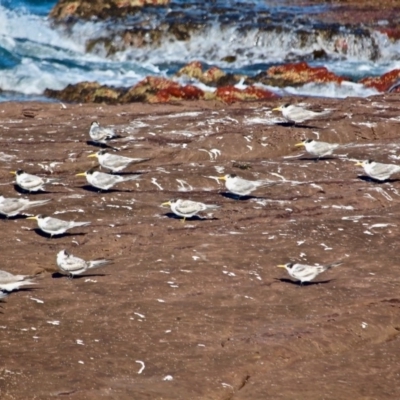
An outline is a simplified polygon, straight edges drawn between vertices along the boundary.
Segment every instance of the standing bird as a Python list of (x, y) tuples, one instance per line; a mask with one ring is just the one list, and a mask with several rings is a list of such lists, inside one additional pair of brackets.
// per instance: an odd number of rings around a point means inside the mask
[(91, 123), (91, 124), (89, 132), (90, 137), (94, 143), (105, 144), (107, 140), (110, 140), (117, 137), (117, 136), (112, 128), (101, 127), (99, 122), (95, 121)]
[(72, 279), (74, 275), (79, 275), (87, 271), (87, 270), (100, 267), (110, 263), (110, 260), (102, 259), (96, 260), (86, 261), (67, 252), (67, 250), (61, 250), (57, 255), (57, 265), (61, 273), (68, 274)]
[(65, 221), (60, 219), (47, 216), (43, 215), (36, 215), (38, 216), (27, 217), (27, 219), (37, 220), (38, 225), (40, 229), (44, 232), (48, 234), (52, 237), (55, 235), (60, 235), (64, 234), (68, 230), (77, 227), (82, 227), (87, 226), (91, 224), (91, 222), (85, 222)]
[(76, 176), (85, 176), (89, 184), (94, 187), (101, 190), (109, 190), (115, 185), (122, 182), (136, 180), (141, 177), (139, 176), (141, 175), (127, 176), (113, 175), (94, 170), (95, 169), (91, 169), (85, 172), (76, 174)]
[(313, 139), (304, 139), (299, 143), (295, 144), (296, 147), (299, 147), (304, 146), (307, 152), (318, 159), (332, 154), (334, 150), (338, 148), (341, 145), (334, 143), (332, 144), (327, 142), (317, 141)]
[(11, 171), (10, 173), (16, 175), (16, 184), (22, 189), (29, 192), (36, 192), (40, 190), (45, 191), (44, 185), (48, 183), (53, 183), (59, 181), (59, 179), (53, 178), (49, 178), (45, 179), (35, 175), (29, 174), (24, 171), (20, 169), (16, 171)]
[(366, 174), (370, 177), (376, 180), (383, 181), (389, 179), (391, 175), (400, 172), (400, 166), (393, 164), (388, 164), (380, 163), (370, 160), (366, 160), (361, 162), (358, 162), (354, 165), (358, 166), (362, 166)]
[(225, 181), (225, 186), (228, 191), (238, 196), (244, 196), (248, 195), (255, 190), (260, 187), (272, 185), (276, 183), (276, 182), (265, 180), (259, 180), (253, 181), (244, 179), (239, 177), (235, 174), (227, 174), (227, 175), (219, 177), (217, 179)]
[(310, 120), (316, 119), (329, 114), (332, 111), (326, 110), (320, 112), (316, 112), (311, 110), (308, 110), (302, 107), (287, 103), (278, 107), (273, 109), (272, 111), (280, 111), (286, 120), (295, 124), (301, 123)]
[(23, 286), (28, 285), (34, 284), (36, 283), (31, 280), (35, 278), (34, 277), (33, 275), (15, 275), (10, 273), (6, 271), (0, 270), (0, 290), (8, 291), (9, 292), (18, 289)]
[(276, 267), (285, 268), (291, 277), (299, 281), (301, 285), (305, 282), (311, 281), (323, 272), (331, 268), (333, 268), (343, 264), (340, 260), (339, 262), (332, 263), (327, 265), (316, 266), (294, 263), (287, 263), (283, 265), (279, 265)]
[(109, 153), (105, 150), (101, 150), (97, 152), (87, 156), (90, 157), (97, 157), (100, 165), (105, 168), (111, 170), (113, 173), (121, 171), (126, 168), (130, 164), (143, 162), (149, 160), (149, 158), (133, 158), (122, 156), (116, 155)]
[(188, 218), (192, 217), (198, 213), (204, 211), (211, 210), (215, 210), (221, 207), (217, 205), (206, 204), (199, 202), (188, 200), (174, 199), (167, 202), (161, 204), (161, 206), (170, 206), (173, 213), (179, 216), (183, 217), (183, 223)]
[(5, 198), (4, 196), (0, 196), (0, 213), (8, 218), (15, 216), (28, 209), (32, 207), (43, 205), (51, 201), (51, 199), (32, 201), (22, 198)]

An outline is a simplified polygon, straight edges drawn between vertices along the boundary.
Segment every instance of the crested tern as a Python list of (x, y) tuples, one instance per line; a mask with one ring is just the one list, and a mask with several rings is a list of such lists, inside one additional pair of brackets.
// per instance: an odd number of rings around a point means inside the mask
[(239, 177), (235, 174), (227, 174), (216, 179), (225, 181), (225, 186), (228, 191), (238, 196), (244, 196), (248, 195), (255, 190), (260, 187), (272, 185), (277, 182), (266, 180), (255, 180), (255, 181), (244, 179)]
[(72, 255), (66, 250), (61, 250), (57, 255), (57, 265), (60, 271), (61, 272), (70, 276), (71, 278), (76, 275), (80, 275), (90, 269), (101, 267), (111, 262), (111, 260), (102, 259), (96, 260), (86, 261), (83, 259)]
[(308, 110), (302, 107), (287, 103), (278, 107), (273, 109), (272, 111), (280, 111), (285, 119), (290, 122), (292, 122), (296, 124), (304, 122), (309, 120), (316, 119), (329, 114), (332, 111), (326, 110), (320, 112), (316, 112), (311, 110)]
[(384, 181), (390, 178), (394, 174), (400, 172), (400, 166), (393, 164), (388, 164), (380, 163), (370, 160), (363, 160), (365, 161), (355, 163), (356, 166), (362, 166), (365, 172), (368, 176), (372, 178), (380, 181)]
[(51, 199), (32, 201), (27, 199), (21, 198), (5, 198), (4, 196), (0, 196), (0, 214), (1, 214), (7, 217), (11, 217), (15, 216), (28, 209), (32, 207), (43, 205), (51, 201)]
[(331, 143), (313, 140), (315, 139), (304, 139), (299, 143), (295, 144), (296, 147), (299, 147), (304, 146), (306, 150), (309, 154), (318, 158), (324, 157), (332, 154), (334, 150), (338, 148), (340, 145), (335, 143)]
[(28, 285), (34, 284), (36, 283), (31, 280), (35, 278), (34, 277), (33, 275), (15, 275), (3, 270), (0, 270), (0, 290), (2, 290), (10, 292), (14, 290), (16, 290), (23, 286)]
[(90, 137), (94, 143), (106, 144), (106, 141), (117, 137), (117, 136), (112, 128), (108, 128), (100, 126), (100, 123), (94, 120), (91, 124), (89, 132)]
[(330, 264), (324, 265), (313, 265), (315, 266), (310, 265), (295, 263), (288, 263), (281, 265), (279, 265), (276, 267), (285, 268), (291, 277), (297, 280), (302, 284), (305, 282), (308, 282), (314, 279), (320, 274), (325, 271), (343, 264), (340, 260), (339, 262), (335, 262)]
[(94, 187), (101, 190), (109, 190), (115, 185), (122, 182), (130, 181), (139, 179), (141, 175), (127, 176), (113, 175), (94, 170), (95, 169), (91, 169), (85, 172), (76, 174), (76, 176), (85, 176), (89, 184)]
[(16, 175), (16, 184), (23, 190), (31, 192), (35, 192), (40, 190), (45, 191), (44, 185), (50, 183), (59, 181), (59, 179), (53, 178), (48, 178), (46, 179), (36, 175), (30, 174), (20, 169), (16, 171), (11, 171), (10, 173)]
[(105, 150), (101, 150), (97, 152), (87, 156), (90, 157), (96, 157), (98, 160), (100, 165), (105, 168), (110, 170), (113, 172), (117, 172), (121, 171), (126, 168), (130, 164), (143, 162), (149, 160), (149, 158), (133, 158), (111, 154)]
[(188, 200), (177, 199), (173, 199), (161, 204), (161, 206), (170, 206), (173, 213), (179, 216), (183, 217), (183, 222), (188, 218), (192, 217), (200, 212), (204, 211), (213, 210), (220, 208), (218, 205), (206, 204), (199, 202)]
[(85, 222), (67, 221), (56, 218), (43, 215), (40, 214), (35, 216), (27, 217), (27, 219), (37, 220), (38, 225), (40, 229), (51, 236), (64, 234), (68, 230), (77, 227), (82, 227), (87, 226), (91, 224), (91, 222)]

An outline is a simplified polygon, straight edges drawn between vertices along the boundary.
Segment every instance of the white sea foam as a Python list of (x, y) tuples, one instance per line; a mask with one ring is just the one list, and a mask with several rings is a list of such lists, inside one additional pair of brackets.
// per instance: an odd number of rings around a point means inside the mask
[[(306, 36), (300, 26), (290, 27), (286, 25), (278, 29), (258, 29), (256, 23), (250, 28), (237, 21), (229, 25), (209, 22), (197, 30), (192, 31), (189, 40), (178, 40), (166, 31), (158, 47), (144, 44), (140, 47), (127, 47), (121, 38), (113, 43), (116, 51), (110, 52), (104, 44), (116, 28), (123, 31), (124, 27), (95, 21), (81, 22), (71, 25), (55, 25), (46, 17), (32, 14), (21, 9), (8, 9), (0, 4), (0, 54), (5, 53), (9, 59), (0, 61), (0, 89), (30, 95), (41, 95), (46, 88), (59, 90), (70, 84), (86, 81), (97, 81), (102, 84), (127, 87), (135, 84), (148, 75), (170, 76), (169, 68), (197, 60), (224, 68), (228, 71), (252, 75), (266, 70), (270, 64), (312, 58), (315, 51), (322, 51), (329, 57), (329, 61), (311, 63), (315, 65), (322, 65), (340, 75), (350, 75), (356, 78), (367, 75), (381, 74), (395, 68), (400, 68), (400, 41), (389, 40), (386, 35), (376, 31), (361, 34), (343, 29), (329, 35), (304, 27), (309, 32)], [(368, 96), (376, 94), (376, 90), (366, 88), (359, 84), (346, 82), (341, 84), (307, 84), (301, 87), (281, 89), (266, 87), (282, 94), (286, 93), (326, 97)], [(211, 91), (216, 89), (185, 77), (176, 80), (184, 84), (191, 82), (203, 89)], [(148, 21), (149, 27), (160, 24), (154, 17)], [(225, 57), (234, 55), (233, 62), (222, 61)], [(92, 42), (102, 38), (95, 46), (88, 46)], [(242, 81), (238, 87), (246, 88)]]

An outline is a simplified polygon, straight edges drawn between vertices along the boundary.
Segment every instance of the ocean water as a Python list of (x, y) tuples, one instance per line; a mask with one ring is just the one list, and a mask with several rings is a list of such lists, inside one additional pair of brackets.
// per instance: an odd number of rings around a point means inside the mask
[[(135, 84), (148, 75), (171, 77), (181, 67), (191, 61), (199, 60), (206, 66), (216, 65), (229, 72), (254, 76), (271, 66), (289, 62), (307, 61), (310, 65), (321, 65), (340, 75), (348, 77), (354, 81), (341, 85), (330, 84), (322, 85), (310, 84), (294, 88), (272, 89), (278, 93), (301, 94), (330, 97), (367, 96), (377, 93), (354, 82), (362, 77), (381, 74), (400, 67), (400, 41), (393, 42), (380, 32), (361, 27), (354, 30), (340, 26), (322, 26), (313, 16), (328, 6), (296, 7), (290, 2), (271, 0), (219, 0), (211, 1), (189, 0), (173, 0), (170, 7), (146, 9), (124, 20), (103, 21), (93, 20), (71, 24), (56, 24), (46, 17), (57, 1), (51, 0), (0, 0), (0, 101), (17, 100), (33, 100), (50, 101), (42, 95), (46, 88), (62, 89), (68, 84), (94, 80), (104, 84), (127, 87)], [(167, 26), (171, 21), (194, 24), (197, 28), (188, 41), (179, 40), (166, 28), (155, 46), (145, 35), (139, 47), (127, 47), (122, 40), (115, 41), (112, 53), (106, 44), (110, 36), (140, 27), (150, 30), (160, 26)]]

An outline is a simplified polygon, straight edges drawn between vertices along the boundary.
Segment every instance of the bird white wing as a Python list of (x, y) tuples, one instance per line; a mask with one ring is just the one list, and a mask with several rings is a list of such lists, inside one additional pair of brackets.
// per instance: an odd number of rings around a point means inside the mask
[(27, 188), (34, 188), (40, 186), (44, 184), (44, 180), (40, 177), (33, 175), (29, 174), (25, 174), (20, 180), (17, 180), (17, 183), (22, 185)]
[(227, 188), (233, 192), (245, 193), (254, 190), (255, 186), (256, 185), (252, 182), (241, 178), (236, 178), (236, 180), (230, 184), (228, 182)]
[(46, 204), (48, 202), (52, 199), (33, 201), (27, 199), (9, 198), (2, 198), (0, 201), (0, 213), (5, 215), (12, 216), (18, 214), (19, 212), (31, 207), (38, 205)]
[(4, 198), (0, 203), (0, 213), (5, 215), (16, 214), (22, 209), (26, 206), (26, 204), (27, 200), (12, 198)]
[(71, 224), (71, 222), (58, 219), (58, 218), (47, 217), (41, 222), (41, 227), (50, 231), (56, 231), (66, 229), (68, 229)]
[(100, 127), (96, 127), (90, 131), (90, 136), (91, 136), (93, 140), (101, 141), (102, 140), (110, 139), (115, 136), (115, 134), (114, 130), (110, 128)]
[(70, 255), (67, 257), (62, 259), (60, 263), (58, 265), (61, 270), (71, 273), (80, 271), (86, 269), (88, 265), (85, 260), (82, 259), (78, 257), (72, 256), (74, 255)]
[(388, 179), (391, 175), (400, 171), (400, 166), (389, 164), (376, 163), (373, 167), (366, 171), (370, 176), (374, 178), (383, 180)]
[(94, 175), (93, 176), (92, 183), (95, 185), (103, 186), (104, 187), (111, 186), (115, 185), (115, 184), (123, 181), (124, 179), (123, 177), (115, 175), (112, 175), (100, 172), (98, 172)]
[(325, 142), (316, 142), (313, 147), (314, 152), (322, 156), (328, 153), (330, 153), (340, 145), (336, 144), (333, 144)]
[(318, 274), (324, 271), (324, 267), (322, 266), (315, 266), (299, 264), (295, 264), (292, 268), (291, 270), (292, 276), (300, 280), (305, 280), (303, 281), (311, 280)]
[(105, 167), (108, 168), (112, 169), (116, 168), (125, 167), (126, 166), (134, 160), (127, 157), (114, 155), (115, 154), (108, 154), (103, 157), (99, 158), (100, 163)]
[(183, 214), (191, 214), (196, 213), (202, 211), (206, 209), (206, 205), (202, 203), (189, 200), (183, 200), (178, 203), (175, 207), (177, 211)]
[(0, 283), (2, 284), (15, 282), (24, 280), (30, 278), (29, 276), (23, 275), (15, 275), (3, 270), (0, 270)]

